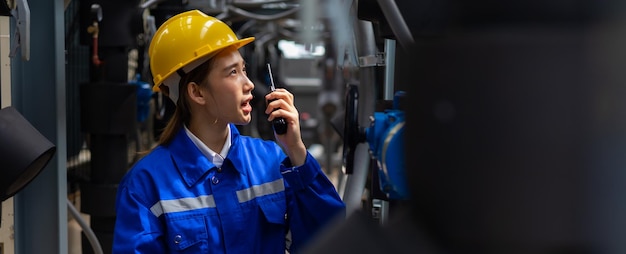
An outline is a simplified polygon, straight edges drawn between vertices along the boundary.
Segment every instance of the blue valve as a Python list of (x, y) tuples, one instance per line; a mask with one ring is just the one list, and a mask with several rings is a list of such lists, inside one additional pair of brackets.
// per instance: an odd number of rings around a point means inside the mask
[(137, 86), (137, 122), (144, 122), (148, 116), (150, 112), (150, 101), (152, 97), (152, 89), (149, 83), (140, 80), (140, 74), (137, 74), (134, 80), (130, 81), (129, 84)]
[(366, 131), (366, 138), (373, 156), (376, 158), (381, 191), (386, 194), (389, 199), (409, 199), (409, 192), (406, 180), (405, 165), (404, 143), (405, 115), (403, 111), (399, 110), (399, 99), (406, 94), (401, 91), (394, 94), (393, 108), (380, 112), (375, 112), (373, 118), (373, 123)]

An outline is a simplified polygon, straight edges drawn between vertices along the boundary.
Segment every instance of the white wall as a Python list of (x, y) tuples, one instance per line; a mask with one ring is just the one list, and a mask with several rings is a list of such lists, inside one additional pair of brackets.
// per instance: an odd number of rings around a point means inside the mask
[[(6, 16), (0, 16), (0, 96), (0, 108), (4, 108), (11, 105), (11, 69), (9, 56), (10, 48), (10, 17)], [(14, 213), (13, 198), (10, 198), (2, 202), (2, 210), (0, 228), (0, 245), (3, 247), (0, 250), (0, 254), (11, 254), (15, 253), (14, 246)]]

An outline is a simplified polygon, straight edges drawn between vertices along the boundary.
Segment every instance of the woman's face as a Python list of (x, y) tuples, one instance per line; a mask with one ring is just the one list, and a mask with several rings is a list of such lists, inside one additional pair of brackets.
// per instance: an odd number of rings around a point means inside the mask
[(216, 118), (223, 123), (232, 123), (241, 125), (250, 123), (252, 108), (250, 102), (253, 99), (252, 92), (254, 85), (247, 75), (245, 63), (241, 55), (237, 49), (231, 47), (224, 50), (214, 57), (215, 58), (208, 75), (208, 87), (205, 86), (208, 91), (209, 96), (205, 108), (212, 119)]

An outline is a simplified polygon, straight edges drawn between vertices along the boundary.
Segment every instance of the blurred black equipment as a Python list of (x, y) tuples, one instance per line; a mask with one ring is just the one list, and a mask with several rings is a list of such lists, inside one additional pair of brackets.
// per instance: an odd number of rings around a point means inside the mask
[(13, 196), (29, 184), (34, 178), (38, 176), (49, 162), (56, 151), (56, 146), (54, 145), (36, 129), (13, 107), (6, 107), (0, 111), (0, 201), (4, 201)]

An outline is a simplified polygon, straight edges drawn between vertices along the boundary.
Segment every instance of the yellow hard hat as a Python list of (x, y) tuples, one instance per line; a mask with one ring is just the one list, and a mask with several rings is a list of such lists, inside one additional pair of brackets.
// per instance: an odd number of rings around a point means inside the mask
[(150, 44), (149, 49), (150, 66), (154, 82), (153, 91), (157, 92), (160, 91), (159, 86), (163, 84), (169, 87), (169, 96), (175, 103), (178, 98), (178, 83), (180, 79), (179, 71), (186, 73), (190, 71), (213, 56), (221, 50), (227, 47), (232, 46), (239, 48), (253, 41), (254, 37), (239, 39), (229, 26), (220, 20), (205, 14), (197, 10), (191, 10), (176, 15), (170, 18), (161, 25), (154, 35)]

